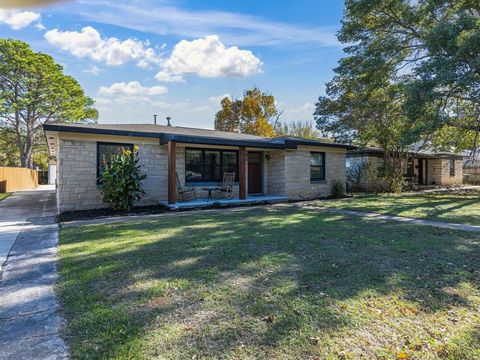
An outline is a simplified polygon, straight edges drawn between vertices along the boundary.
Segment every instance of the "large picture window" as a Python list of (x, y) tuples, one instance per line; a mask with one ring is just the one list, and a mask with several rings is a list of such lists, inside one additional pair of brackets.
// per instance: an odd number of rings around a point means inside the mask
[(325, 180), (325, 153), (323, 152), (311, 152), (310, 157), (310, 179), (313, 181), (321, 181)]
[(187, 148), (185, 155), (185, 176), (186, 182), (219, 182), (223, 181), (223, 176), (225, 172), (235, 172), (237, 179), (238, 177), (238, 151), (233, 151), (210, 149), (201, 149)]
[(112, 155), (119, 154), (121, 153), (123, 149), (133, 151), (133, 144), (109, 143), (101, 142), (97, 142), (97, 183), (100, 184), (101, 182), (101, 175), (103, 171), (106, 164)]

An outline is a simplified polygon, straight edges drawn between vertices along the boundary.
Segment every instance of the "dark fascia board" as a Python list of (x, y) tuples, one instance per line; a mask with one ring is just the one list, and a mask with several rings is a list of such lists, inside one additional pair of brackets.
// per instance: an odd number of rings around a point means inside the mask
[(315, 140), (301, 139), (295, 140), (297, 139), (285, 139), (285, 148), (290, 149), (297, 149), (298, 145), (315, 146), (327, 147), (342, 148), (349, 150), (355, 149), (355, 147), (351, 145), (335, 143), (321, 142)]
[(124, 136), (139, 137), (160, 138), (162, 134), (158, 133), (122, 130), (104, 129), (93, 128), (68, 126), (62, 125), (48, 124), (43, 126), (45, 132), (46, 131), (71, 132), (76, 133), (92, 134), (113, 135)]
[(228, 139), (209, 137), (172, 134), (122, 130), (93, 128), (51, 124), (43, 125), (44, 131), (72, 132), (75, 133), (94, 134), (141, 137), (155, 138), (159, 138), (161, 146), (171, 141), (182, 143), (214, 145), (234, 146), (247, 147), (253, 147), (271, 149), (297, 149), (299, 145), (305, 145), (344, 148), (348, 150), (354, 148), (353, 146), (333, 143), (325, 143), (312, 140), (308, 140), (298, 139), (300, 140), (286, 139), (281, 141), (275, 140), (270, 141), (254, 140)]
[(231, 139), (227, 139), (208, 137), (198, 137), (185, 135), (169, 134), (161, 134), (160, 140), (160, 144), (162, 145), (166, 144), (170, 141), (174, 141), (180, 143), (212, 145), (236, 146), (243, 147), (251, 147), (271, 149), (285, 149), (285, 144), (266, 141), (245, 140)]
[[(437, 158), (450, 159), (448, 158), (462, 159), (465, 157), (464, 156), (457, 154), (442, 153), (428, 154), (423, 153), (419, 152), (415, 153), (414, 151), (410, 152), (411, 155), (415, 155), (416, 158)], [(379, 155), (383, 156), (383, 151), (379, 149), (364, 149), (358, 148), (358, 149), (351, 151), (347, 152), (347, 157), (351, 157), (357, 155)]]

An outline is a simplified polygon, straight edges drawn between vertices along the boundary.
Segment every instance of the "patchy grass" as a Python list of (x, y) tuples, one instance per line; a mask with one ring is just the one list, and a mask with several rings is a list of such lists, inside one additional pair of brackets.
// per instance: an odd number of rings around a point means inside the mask
[(324, 206), (338, 208), (343, 208), (353, 210), (377, 212), (378, 213), (408, 217), (474, 225), (480, 225), (480, 192), (475, 192), (454, 194), (450, 193), (443, 194), (437, 193), (433, 194), (401, 194), (361, 195), (351, 198), (336, 200), (319, 202), (318, 204)]
[(11, 195), (11, 193), (0, 193), (0, 201), (5, 199)]
[(480, 338), (480, 234), (332, 214), (313, 210), (278, 207), (214, 213), (193, 213), (143, 221), (61, 229), (59, 293), (67, 323), (64, 334), (74, 358), (179, 358), (266, 359), (279, 358), (324, 359), (478, 359)]

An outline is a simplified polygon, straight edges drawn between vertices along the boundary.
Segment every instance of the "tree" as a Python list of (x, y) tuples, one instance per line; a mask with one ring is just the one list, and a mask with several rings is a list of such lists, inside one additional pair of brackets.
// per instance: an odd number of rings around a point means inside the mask
[(277, 109), (275, 102), (274, 96), (261, 91), (258, 87), (244, 92), (242, 99), (236, 99), (232, 100), (227, 97), (221, 100), (221, 109), (215, 114), (215, 129), (222, 131), (229, 131), (268, 137), (274, 137), (274, 129), (282, 112)]
[(319, 130), (315, 126), (315, 124), (311, 121), (291, 121), (291, 122), (278, 125), (275, 129), (276, 136), (289, 136), (302, 138), (309, 139), (320, 139), (324, 141), (329, 141), (329, 139), (324, 139), (321, 134)]
[[(480, 33), (478, 2), (467, 0), (420, 0), (415, 2), (408, 0), (347, 0), (339, 40), (347, 45), (345, 51), (347, 55), (335, 70), (335, 77), (327, 84), (326, 97), (320, 97), (316, 105), (315, 118), (320, 129), (331, 133), (339, 139), (365, 145), (378, 146), (384, 150), (387, 177), (392, 190), (399, 190), (403, 171), (402, 167), (408, 159), (412, 144), (419, 141), (430, 142), (451, 146), (454, 135), (465, 137), (467, 131), (479, 131), (478, 103), (480, 66), (478, 62)], [(457, 145), (467, 146), (465, 141), (457, 141)], [(468, 133), (468, 139), (479, 138)]]
[(46, 54), (33, 52), (28, 44), (21, 41), (8, 39), (0, 39), (0, 128), (6, 131), (13, 131), (15, 135), (15, 141), (19, 154), (21, 167), (33, 168), (33, 155), (37, 140), (42, 139), (41, 132), (43, 124), (56, 122), (69, 123), (84, 121), (97, 121), (98, 113), (93, 107), (93, 100), (85, 95), (79, 84), (73, 77), (65, 75), (61, 66), (55, 63), (52, 57)]

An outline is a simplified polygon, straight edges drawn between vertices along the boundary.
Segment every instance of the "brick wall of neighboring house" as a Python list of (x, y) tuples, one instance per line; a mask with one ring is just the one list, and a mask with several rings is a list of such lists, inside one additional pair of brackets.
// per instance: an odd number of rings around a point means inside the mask
[(345, 185), (345, 152), (331, 152), (325, 151), (325, 181), (310, 181), (310, 151), (306, 150), (287, 150), (285, 153), (285, 190), (288, 197), (293, 199), (314, 198), (314, 197), (331, 195), (333, 182), (337, 180)]
[[(58, 175), (57, 180), (58, 186), (57, 199), (60, 212), (101, 208), (105, 207), (96, 181), (97, 173), (97, 141), (73, 140), (60, 140), (58, 156)], [(147, 174), (147, 178), (143, 181), (143, 188), (146, 193), (137, 205), (148, 205), (157, 204), (159, 198), (166, 197), (167, 190), (166, 157), (166, 151), (157, 145), (136, 143), (139, 147), (139, 163), (143, 166), (142, 171)]]
[[(463, 173), (462, 160), (458, 159), (449, 159), (443, 158), (441, 159), (429, 159), (429, 183), (439, 185), (455, 185), (462, 184), (463, 180)], [(451, 161), (455, 161), (455, 176), (450, 176), (450, 165)]]

